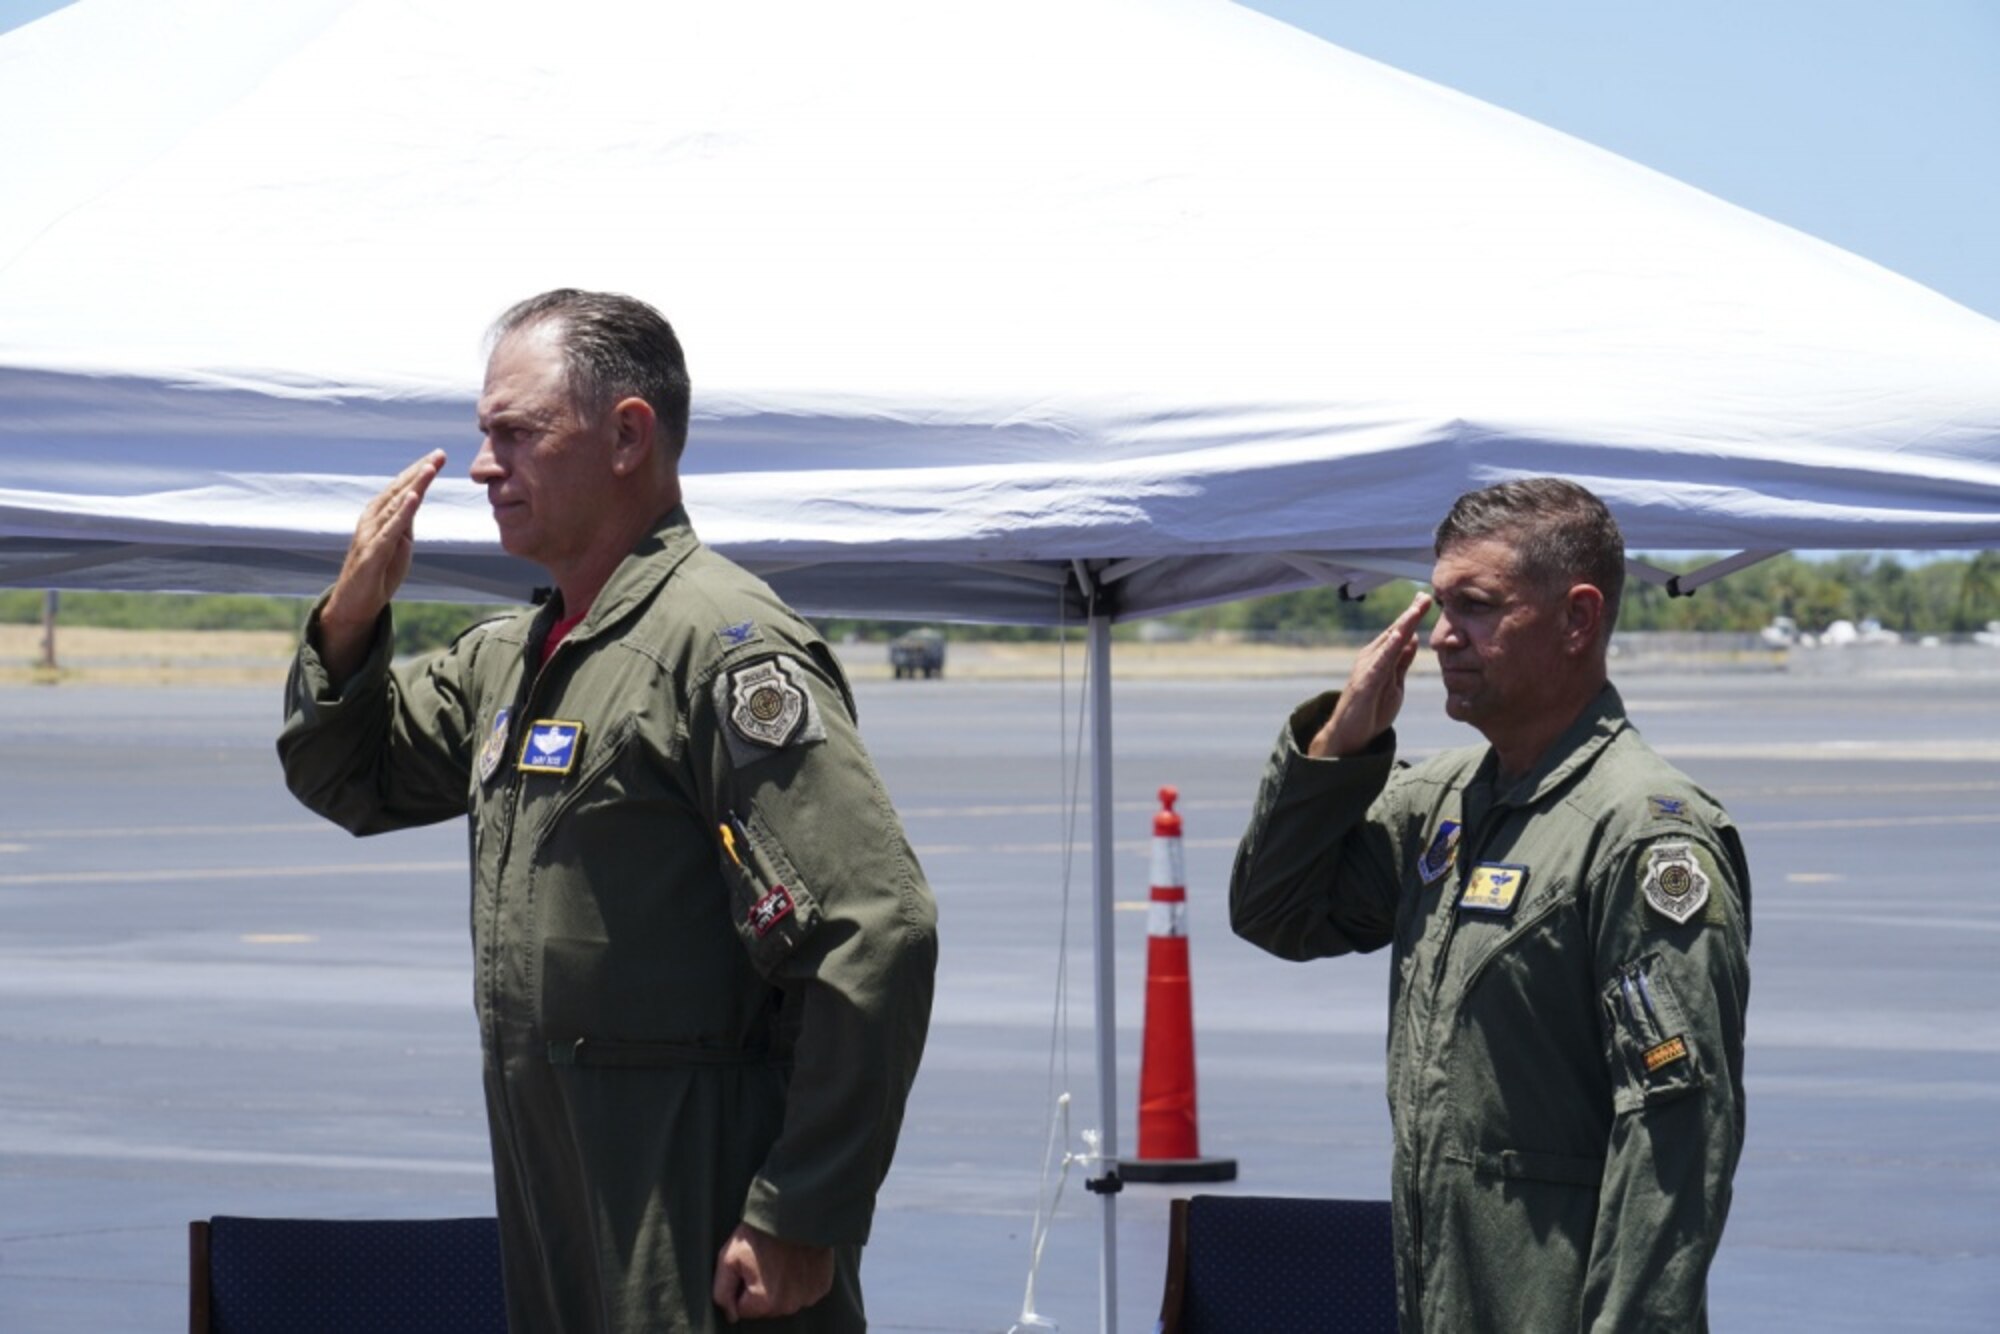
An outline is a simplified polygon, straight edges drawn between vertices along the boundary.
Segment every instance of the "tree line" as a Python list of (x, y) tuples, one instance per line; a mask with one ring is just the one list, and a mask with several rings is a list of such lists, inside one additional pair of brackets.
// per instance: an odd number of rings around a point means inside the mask
[[(2000, 620), (2000, 551), (1983, 551), (1969, 557), (1910, 561), (1882, 554), (1846, 554), (1818, 560), (1786, 554), (1729, 575), (1679, 599), (1637, 579), (1628, 581), (1618, 627), (1623, 632), (1666, 631), (1754, 632), (1783, 615), (1804, 631), (1818, 633), (1837, 620), (1872, 621), (1906, 636), (1962, 636)], [(1198, 638), (1215, 634), (1316, 643), (1365, 635), (1385, 627), (1413, 596), (1417, 586), (1399, 579), (1357, 600), (1344, 599), (1336, 588), (1324, 586), (1195, 609), (1158, 618), (1175, 634)], [(313, 599), (260, 596), (78, 592), (60, 594), (58, 621), (64, 625), (149, 629), (301, 631)], [(395, 610), (398, 652), (411, 653), (446, 644), (470, 626), (507, 610), (496, 604), (399, 603)], [(887, 640), (911, 627), (903, 622), (826, 619), (819, 627), (831, 640)], [(0, 590), (0, 623), (39, 623), (45, 595), (35, 590)], [(1032, 640), (1053, 638), (1058, 631), (1035, 627), (955, 626), (946, 633), (962, 639)], [(1701, 567), (1715, 557), (1653, 563), (1679, 572)], [(1121, 638), (1142, 634), (1142, 626), (1119, 625)]]

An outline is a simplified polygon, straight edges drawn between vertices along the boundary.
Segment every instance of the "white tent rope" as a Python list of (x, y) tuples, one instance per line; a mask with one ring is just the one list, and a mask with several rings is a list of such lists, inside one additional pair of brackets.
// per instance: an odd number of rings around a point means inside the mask
[[(1069, 732), (1067, 585), (1058, 591), (1059, 773), (1062, 862), (1058, 937), (1047, 1090), (1051, 1101), (1048, 1139), (1044, 1151), (1035, 1222), (1031, 1234), (1029, 1265), (1021, 1313), (1008, 1334), (1057, 1329), (1056, 1323), (1035, 1311), (1035, 1288), (1042, 1256), (1071, 1166), (1096, 1157), (1097, 1134), (1084, 1131), (1085, 1152), (1079, 1155), (1067, 1149), (1070, 1142), (1068, 941), (1076, 829), (1080, 804), (1085, 708), (1078, 706), (1074, 743)], [(1079, 701), (1087, 696), (1089, 659), (1085, 658), (1085, 678), (1078, 692)]]

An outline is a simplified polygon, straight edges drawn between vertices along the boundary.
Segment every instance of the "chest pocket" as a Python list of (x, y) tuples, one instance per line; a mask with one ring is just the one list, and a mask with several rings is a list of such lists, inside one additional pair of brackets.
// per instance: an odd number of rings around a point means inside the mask
[(1469, 992), (1482, 974), (1494, 967), (1523, 970), (1521, 985), (1530, 990), (1556, 966), (1551, 951), (1568, 956), (1577, 946), (1572, 933), (1549, 919), (1573, 901), (1567, 876), (1540, 883), (1530, 876), (1519, 900), (1509, 912), (1499, 913), (1461, 906), (1457, 899), (1445, 905), (1451, 934), (1449, 975), (1457, 978), (1459, 993)]
[(579, 807), (606, 801), (621, 801), (633, 795), (615, 771), (638, 726), (637, 716), (629, 715), (595, 731), (585, 722), (578, 743), (580, 752), (571, 770), (561, 773), (520, 770), (514, 775), (520, 806), (520, 817), (539, 843), (550, 828)]

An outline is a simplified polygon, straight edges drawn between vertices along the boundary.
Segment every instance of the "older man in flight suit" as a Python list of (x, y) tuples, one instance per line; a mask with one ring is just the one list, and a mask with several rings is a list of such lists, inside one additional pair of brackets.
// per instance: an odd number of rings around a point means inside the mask
[(410, 568), (413, 519), (444, 455), (416, 461), (364, 511), (338, 581), (316, 609), (292, 674), (280, 751), (290, 787), (309, 806), (359, 834), (471, 815), (475, 980), (511, 1326), (521, 1331), (704, 1331), (748, 1317), (773, 1330), (852, 1331), (864, 1328), (857, 1266), (926, 1035), (935, 963), (934, 902), (855, 728), (852, 695), (828, 647), (762, 583), (699, 544), (681, 507), (677, 463), (688, 425), (689, 384), (677, 339), (656, 311), (628, 297), (560, 290), (521, 303), (499, 321), (478, 416), (484, 440), (470, 474), (486, 486), (505, 549), (546, 567), (558, 590), (547, 604), (474, 627), (443, 653), (392, 669), (389, 602)]
[(1749, 879), (1740, 840), (1718, 803), (1658, 757), (1639, 737), (1605, 671), (1623, 577), (1623, 539), (1597, 497), (1566, 481), (1509, 482), (1461, 497), (1438, 531), (1433, 586), (1441, 615), (1432, 633), (1450, 716), (1478, 728), (1490, 744), (1399, 767), (1393, 728), (1430, 596), (1422, 595), (1357, 659), (1344, 690), (1304, 703), (1283, 727), (1236, 861), (1230, 900), (1235, 930), (1274, 954), (1297, 960), (1392, 946), (1388, 1091), (1394, 1134), (1392, 1202), (1403, 1334), (1684, 1331), (1706, 1330), (1706, 1276), (1724, 1225), (1743, 1133), (1742, 1038), (1748, 987)]

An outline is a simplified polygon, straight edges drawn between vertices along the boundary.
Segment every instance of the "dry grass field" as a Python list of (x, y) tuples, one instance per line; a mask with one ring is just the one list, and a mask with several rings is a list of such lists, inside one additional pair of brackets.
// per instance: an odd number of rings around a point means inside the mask
[(177, 684), (198, 685), (281, 684), (293, 652), (293, 636), (279, 631), (146, 631), (57, 626), (57, 664), (53, 673), (42, 666), (42, 631), (39, 625), (0, 624), (0, 685), (144, 685)]
[[(280, 631), (144, 631), (58, 626), (56, 671), (42, 669), (41, 628), (37, 625), (0, 625), (0, 686), (34, 685), (270, 685), (281, 685), (294, 648), (292, 637)], [(1120, 643), (1112, 651), (1115, 678), (1221, 678), (1316, 676), (1343, 679), (1352, 657), (1352, 649), (1290, 647), (1258, 644)], [(1083, 644), (952, 642), (947, 660), (946, 679), (1004, 680), (1081, 679), (1086, 658)], [(886, 644), (856, 643), (836, 646), (844, 665), (854, 680), (890, 679)], [(1435, 670), (1428, 655), (1422, 655), (1415, 670)]]
[[(40, 685), (83, 686), (99, 685), (280, 686), (295, 646), (289, 633), (273, 631), (144, 631), (58, 626), (56, 671), (43, 670), (40, 625), (0, 624), (0, 687)], [(1615, 678), (1664, 671), (1784, 671), (1804, 675), (2000, 675), (2000, 652), (1961, 645), (1942, 650), (1902, 647), (1792, 654), (1740, 647), (1740, 636), (1633, 636), (1623, 639), (1612, 667)], [(1118, 679), (1319, 679), (1331, 685), (1344, 680), (1356, 650), (1350, 646), (1303, 647), (1261, 643), (1145, 642), (1121, 641), (1113, 649), (1113, 676)], [(1080, 635), (1066, 644), (953, 640), (949, 646), (944, 680), (1083, 680), (1085, 651)], [(835, 647), (852, 680), (867, 681), (891, 679), (886, 643), (842, 643)], [(1420, 676), (1436, 673), (1435, 657), (1421, 652), (1411, 670)], [(911, 681), (910, 690), (934, 687), (938, 682)]]

